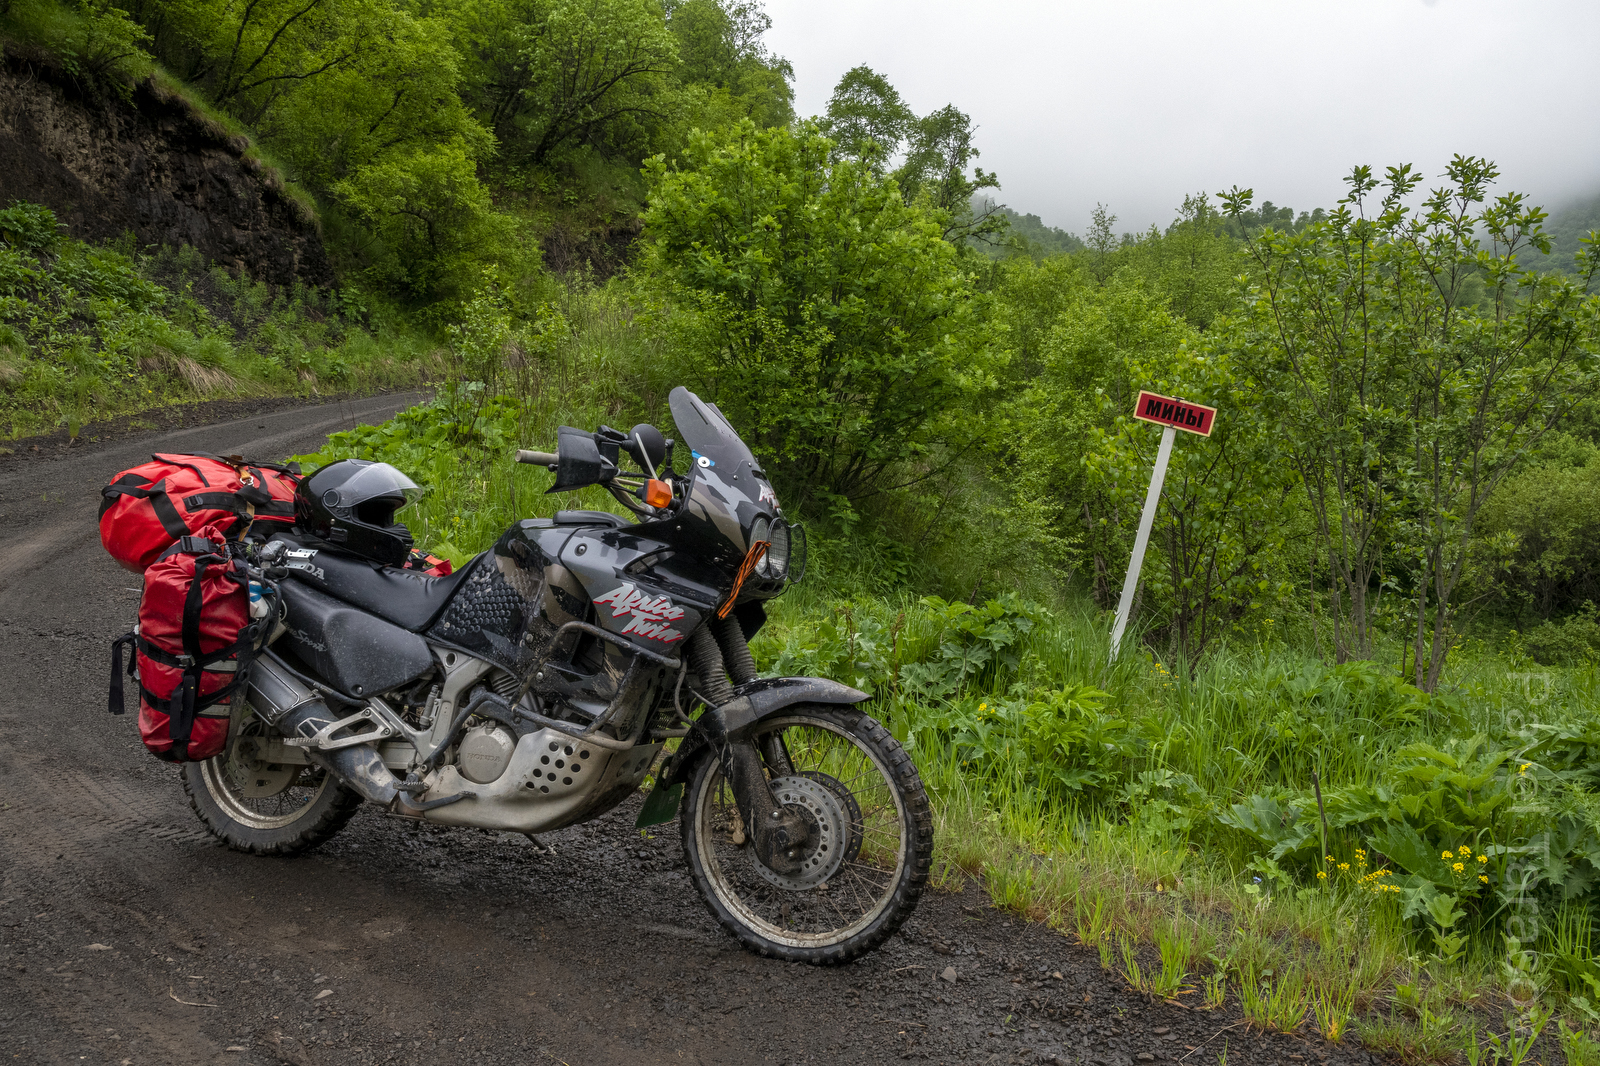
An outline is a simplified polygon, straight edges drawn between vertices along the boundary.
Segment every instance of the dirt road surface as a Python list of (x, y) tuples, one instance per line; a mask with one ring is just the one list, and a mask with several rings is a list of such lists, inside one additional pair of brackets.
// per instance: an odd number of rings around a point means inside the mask
[(383, 419), (414, 397), (384, 397), (269, 413), (211, 426), (0, 458), (0, 839), (0, 1063), (342, 1066), (346, 1064), (717, 1064), (1058, 1062), (1126, 1066), (1149, 1062), (1226, 1063), (1373, 1062), (1367, 1054), (1305, 1038), (1249, 1033), (1232, 1006), (1213, 1012), (1186, 1010), (1132, 994), (1087, 952), (1060, 935), (991, 910), (982, 892), (930, 892), (902, 933), (864, 962), (826, 970), (748, 956), (715, 926), (689, 884), (672, 824), (642, 835), (632, 827), (637, 800), (607, 819), (546, 836), (543, 850), (521, 836), (426, 827), (363, 810), (343, 834), (313, 853), (289, 860), (252, 858), (215, 845), (185, 803), (174, 769), (143, 753), (133, 716), (106, 713), (109, 642), (132, 625), (139, 579), (115, 566), (99, 547), (95, 517), (100, 485), (154, 451), (204, 451), (274, 457), (315, 449), (329, 431)]

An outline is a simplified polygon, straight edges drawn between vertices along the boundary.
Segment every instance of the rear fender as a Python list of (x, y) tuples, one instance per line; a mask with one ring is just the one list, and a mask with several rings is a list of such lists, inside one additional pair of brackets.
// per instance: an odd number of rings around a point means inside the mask
[(803, 703), (853, 705), (869, 699), (868, 694), (833, 680), (807, 677), (756, 679), (734, 688), (735, 698), (721, 707), (703, 712), (658, 779), (661, 785), (668, 786), (685, 782), (694, 765), (715, 737), (723, 736), (732, 741), (742, 740), (762, 720), (775, 716), (792, 706)]

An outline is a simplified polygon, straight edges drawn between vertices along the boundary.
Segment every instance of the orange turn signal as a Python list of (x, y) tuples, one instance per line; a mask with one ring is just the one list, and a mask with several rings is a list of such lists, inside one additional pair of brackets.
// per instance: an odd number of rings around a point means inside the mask
[(660, 480), (650, 479), (645, 482), (643, 498), (650, 507), (661, 508), (669, 506), (673, 500), (673, 489), (669, 484)]

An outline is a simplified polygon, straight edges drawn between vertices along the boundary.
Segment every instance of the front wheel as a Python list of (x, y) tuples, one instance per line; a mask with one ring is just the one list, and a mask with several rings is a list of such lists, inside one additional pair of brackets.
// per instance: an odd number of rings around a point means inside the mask
[(766, 956), (822, 964), (846, 962), (877, 947), (910, 916), (930, 876), (934, 830), (926, 792), (908, 755), (878, 721), (853, 708), (800, 705), (757, 724), (750, 738), (763, 754), (772, 791), (782, 805), (798, 808), (816, 824), (814, 850), (797, 874), (783, 875), (761, 864), (745, 832), (734, 798), (717, 758), (709, 753), (694, 768), (680, 814), (682, 845), (693, 882), (714, 917), (749, 949)]

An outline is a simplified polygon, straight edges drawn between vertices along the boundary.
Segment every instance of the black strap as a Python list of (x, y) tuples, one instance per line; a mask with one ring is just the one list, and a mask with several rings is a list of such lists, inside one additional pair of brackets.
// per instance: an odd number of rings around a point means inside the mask
[(226, 492), (216, 492), (196, 494), (183, 498), (184, 507), (191, 512), (210, 509), (221, 510), (236, 514), (247, 513), (249, 508), (257, 501), (252, 497), (260, 496), (265, 502), (270, 502), (270, 495), (252, 487), (243, 487), (238, 493)]
[(126, 473), (122, 477), (111, 483), (102, 489), (102, 501), (99, 508), (99, 517), (103, 518), (106, 513), (115, 503), (117, 499), (125, 489), (135, 486), (141, 486), (150, 484), (150, 479), (142, 475), (134, 473)]
[(172, 744), (170, 754), (174, 761), (185, 762), (195, 717), (199, 677), (197, 669), (184, 672), (179, 684), (172, 694), (168, 703), (168, 731)]
[(208, 453), (185, 453), (183, 454), (158, 454), (152, 455), (152, 460), (182, 467), (193, 471), (204, 486), (209, 487), (210, 483), (199, 466), (195, 464), (180, 461), (187, 458), (201, 458), (226, 463), (226, 460)]
[(101, 514), (117, 496), (124, 495), (149, 500), (155, 515), (165, 531), (174, 538), (185, 536), (189, 530), (166, 493), (165, 478), (147, 487), (137, 487), (117, 482), (102, 488), (102, 495), (106, 502), (103, 506)]
[(199, 556), (213, 556), (219, 559), (226, 559), (222, 552), (227, 550), (208, 538), (190, 534), (184, 534), (176, 539), (173, 544), (166, 549), (157, 557), (158, 561), (173, 555), (184, 554)]
[(264, 462), (253, 460), (249, 460), (247, 465), (273, 471), (282, 474), (287, 475), (296, 480), (301, 477), (301, 465), (295, 462), (281, 463)]
[(203, 555), (196, 558), (194, 573), (186, 597), (182, 616), (181, 637), (185, 651), (193, 661), (198, 661), (203, 655), (200, 645), (200, 617), (203, 606), (203, 577), (213, 558)]
[[(224, 712), (213, 710), (221, 701), (227, 699), (238, 690), (244, 679), (240, 678), (217, 690), (195, 699), (193, 717), (221, 718), (231, 716), (231, 711)], [(165, 712), (170, 706), (171, 698), (157, 695), (141, 684), (139, 688), (141, 697), (154, 709)]]
[[(130, 631), (113, 641), (111, 647), (111, 670), (108, 694), (108, 712), (114, 715), (121, 715), (125, 713), (123, 686), (122, 650), (124, 646), (133, 646), (138, 639), (136, 633)], [(130, 654), (126, 669), (127, 676), (133, 676), (137, 657)]]
[(216, 662), (226, 660), (235, 655), (252, 649), (260, 630), (255, 623), (240, 629), (240, 639), (233, 644), (196, 658), (188, 655), (177, 656), (148, 641), (141, 635), (135, 636), (137, 651), (159, 664), (175, 668), (186, 669), (194, 666), (207, 667)]
[(186, 536), (190, 531), (165, 492), (150, 496), (150, 501), (154, 513), (165, 531), (174, 538)]

